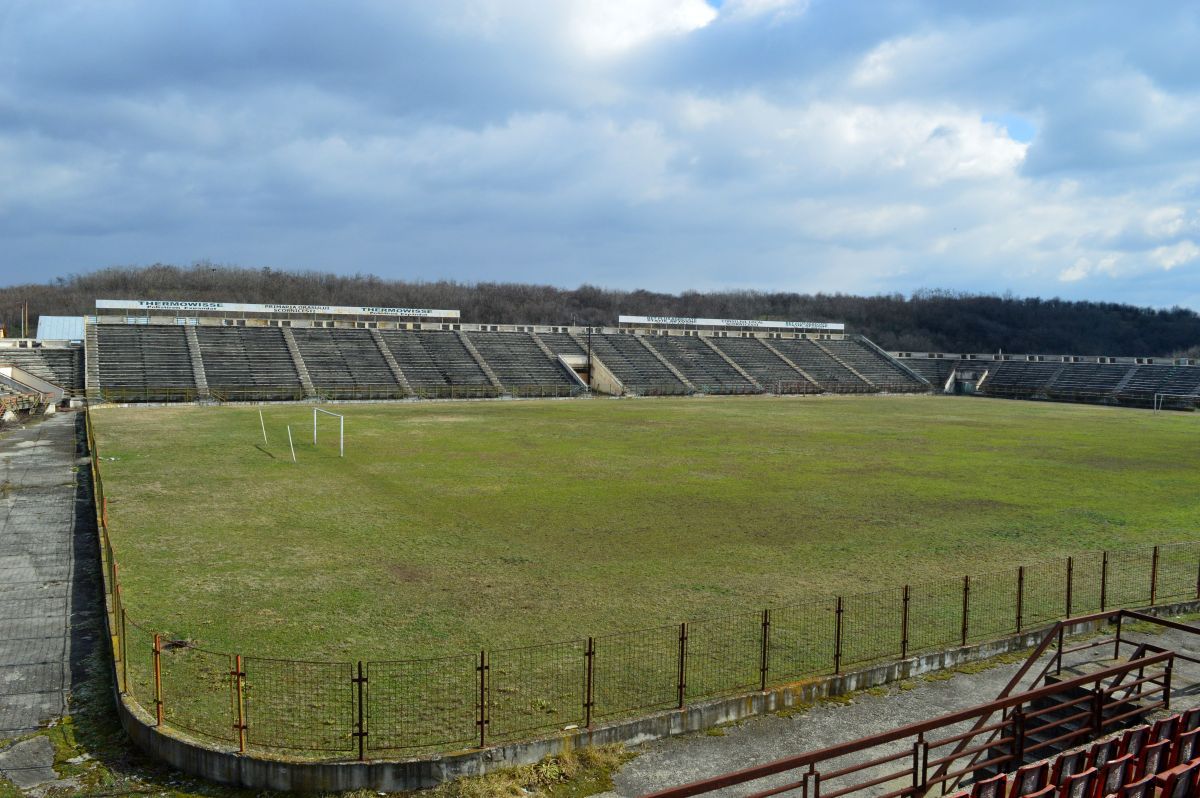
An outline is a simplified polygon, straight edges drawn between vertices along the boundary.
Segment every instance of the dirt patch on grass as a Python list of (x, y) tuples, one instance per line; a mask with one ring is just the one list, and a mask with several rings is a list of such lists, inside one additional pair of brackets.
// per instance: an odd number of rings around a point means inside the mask
[(428, 570), (410, 565), (397, 563), (388, 566), (387, 571), (394, 581), (402, 583), (414, 583), (426, 581), (429, 577)]

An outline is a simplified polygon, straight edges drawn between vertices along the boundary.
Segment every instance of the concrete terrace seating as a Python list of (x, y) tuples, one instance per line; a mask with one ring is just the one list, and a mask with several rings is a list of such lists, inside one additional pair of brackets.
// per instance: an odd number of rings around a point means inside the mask
[(104, 398), (113, 401), (157, 401), (194, 398), (195, 382), (184, 326), (175, 325), (130, 325), (109, 324), (97, 326), (98, 373)]
[(1046, 394), (1051, 398), (1065, 399), (1084, 398), (1097, 398), (1111, 395), (1133, 366), (1126, 364), (1072, 363), (1067, 365), (1046, 388)]
[(206, 375), (210, 390), (231, 399), (242, 397), (249, 399), (300, 399), (304, 394), (290, 352), (279, 328), (223, 327), (197, 327), (196, 331)]
[(396, 379), (369, 330), (345, 328), (331, 329), (293, 328), (292, 332), (312, 384), (319, 394), (343, 398), (374, 398), (407, 395)]
[(84, 389), (84, 375), (83, 348), (78, 346), (66, 348), (38, 347), (34, 348), (10, 347), (0, 348), (0, 364), (13, 365), (65, 389), (69, 395), (81, 395)]
[[(1200, 366), (1151, 365), (1136, 366), (1136, 370), (1125, 386), (1116, 394), (1120, 403), (1148, 407), (1153, 404), (1155, 394), (1175, 394), (1200, 398)], [(1172, 397), (1163, 399), (1166, 407), (1192, 407), (1196, 402)]]
[[(539, 332), (538, 336), (549, 349), (556, 354), (571, 355), (587, 355), (586, 349), (578, 344), (570, 334), (562, 333)], [(580, 339), (586, 343), (586, 333), (580, 335)]]
[(416, 393), (421, 396), (492, 396), (498, 393), (454, 331), (416, 331), (380, 330), (381, 334), (391, 353)]
[(819, 392), (819, 387), (808, 381), (763, 344), (761, 340), (754, 338), (730, 337), (715, 337), (708, 340), (732, 359), (763, 386), (766, 391), (774, 393), (810, 393)]
[(1066, 364), (1050, 362), (1004, 361), (997, 362), (990, 366), (989, 376), (982, 386), (982, 392), (988, 395), (1013, 398), (1024, 398), (1042, 393), (1057, 371)]
[(651, 346), (677, 369), (701, 392), (714, 394), (733, 393), (758, 393), (757, 389), (699, 338), (688, 336), (650, 336), (645, 339)]
[(689, 392), (685, 385), (632, 335), (615, 333), (595, 334), (591, 338), (594, 357), (610, 370), (631, 392), (645, 394), (683, 394)]
[(815, 379), (823, 390), (839, 393), (867, 392), (873, 390), (870, 386), (819, 348), (813, 341), (805, 339), (776, 339), (769, 342), (777, 349)]
[(488, 332), (472, 331), (465, 334), (506, 389), (532, 386), (571, 389), (575, 384), (559, 363), (549, 358), (527, 332)]
[(910, 392), (928, 390), (928, 386), (915, 379), (897, 365), (890, 359), (860, 340), (850, 339), (822, 341), (824, 346), (877, 386), (890, 391)]
[(954, 370), (959, 367), (968, 368), (977, 368), (980, 372), (989, 367), (987, 363), (982, 361), (963, 361), (953, 358), (905, 358), (903, 362), (909, 367), (929, 381), (935, 390), (941, 390)]

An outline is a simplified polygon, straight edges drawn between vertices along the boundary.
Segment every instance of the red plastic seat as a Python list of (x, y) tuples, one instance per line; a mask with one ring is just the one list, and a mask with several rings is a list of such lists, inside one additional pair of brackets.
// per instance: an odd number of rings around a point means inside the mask
[(1162, 740), (1146, 745), (1138, 756), (1137, 774), (1139, 778), (1155, 775), (1169, 768), (1171, 743), (1169, 740)]
[(1193, 763), (1181, 765), (1158, 774), (1154, 779), (1156, 786), (1159, 790), (1159, 798), (1193, 798), (1195, 794), (1197, 778), (1200, 773), (1200, 764)]
[(1099, 770), (1098, 783), (1096, 795), (1101, 797), (1116, 794), (1123, 785), (1134, 781), (1136, 774), (1136, 761), (1132, 755), (1124, 754), (1105, 763)]
[(1102, 767), (1108, 761), (1115, 758), (1119, 755), (1120, 741), (1115, 738), (1095, 743), (1089, 751), (1088, 754), (1087, 764), (1098, 769)]
[(1150, 730), (1148, 726), (1143, 725), (1128, 730), (1122, 737), (1118, 755), (1128, 753), (1137, 757), (1140, 753), (1143, 747), (1147, 744)]
[(1067, 777), (1059, 789), (1059, 798), (1093, 798), (1098, 774), (1095, 768), (1090, 767), (1085, 770)]
[(1172, 755), (1172, 765), (1188, 764), (1200, 754), (1200, 727), (1189, 731), (1181, 731), (1174, 745)]
[(972, 788), (970, 794), (970, 798), (1005, 798), (1007, 783), (1007, 776), (1004, 774), (999, 774), (995, 776), (976, 783)]
[(1174, 740), (1180, 725), (1180, 715), (1173, 715), (1154, 722), (1151, 732), (1151, 739), (1155, 741), (1164, 740)]
[(1194, 707), (1181, 713), (1180, 727), (1182, 732), (1185, 732), (1200, 728), (1200, 707)]
[(1049, 763), (1041, 762), (1023, 766), (1016, 771), (1012, 778), (1011, 787), (1008, 798), (1021, 798), (1036, 794), (1049, 784)]
[(1084, 770), (1087, 766), (1085, 750), (1060, 754), (1054, 762), (1049, 784), (1060, 786), (1065, 783), (1066, 778)]
[(1123, 786), (1117, 794), (1118, 798), (1154, 798), (1155, 794), (1155, 784), (1153, 776), (1149, 776), (1127, 784)]

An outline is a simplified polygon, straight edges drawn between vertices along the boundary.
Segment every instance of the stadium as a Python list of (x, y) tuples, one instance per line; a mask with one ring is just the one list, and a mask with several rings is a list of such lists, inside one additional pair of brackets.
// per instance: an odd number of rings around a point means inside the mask
[[(1200, 609), (1200, 544), (1194, 540), (1195, 498), (1180, 498), (1195, 475), (1194, 414), (1200, 395), (1200, 367), (1185, 358), (887, 352), (839, 322), (622, 316), (610, 327), (466, 322), (452, 309), (97, 299), (94, 316), (42, 320), (63, 336), (4, 340), (0, 352), (7, 411), (28, 416), (81, 408), (103, 572), (110, 678), (123, 728), (138, 748), (188, 774), (252, 789), (414, 789), (593, 746), (643, 743), (909, 681), (1003, 654), (1026, 663), (998, 695), (975, 695), (967, 710), (665, 792), (693, 795), (743, 782), (821, 795), (982, 794), (1017, 781), (1038, 789), (1182, 783), (1200, 714), (1192, 709), (1191, 625), (1156, 617)], [(1177, 650), (1159, 645), (1147, 629), (1180, 637)], [(1147, 765), (1163, 739), (1177, 752)]]

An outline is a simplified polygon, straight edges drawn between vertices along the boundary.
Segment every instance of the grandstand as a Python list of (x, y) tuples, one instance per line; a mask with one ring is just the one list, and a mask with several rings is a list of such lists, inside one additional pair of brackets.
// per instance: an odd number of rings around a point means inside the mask
[(937, 389), (949, 393), (971, 392), (993, 397), (1091, 403), (1138, 407), (1152, 407), (1156, 396), (1162, 396), (1162, 406), (1175, 409), (1194, 409), (1200, 400), (1200, 367), (1187, 358), (1171, 359), (1166, 358), (1051, 355), (956, 354), (893, 352), (894, 361), (923, 376)]
[(624, 395), (967, 392), (992, 397), (1151, 407), (1192, 410), (1200, 401), (1200, 367), (1187, 359), (1094, 356), (885, 352), (868, 339), (827, 323), (771, 322), (621, 316), (617, 327), (578, 327), (461, 323), (458, 311), (98, 300), (97, 315), (86, 317), (85, 347), (65, 342), (20, 341), (0, 347), (0, 363), (9, 363), (62, 387), (66, 396), (121, 401), (360, 399), (526, 396), (568, 396), (588, 391)]
[(86, 364), (69, 377), (70, 389), (107, 401), (362, 399), (523, 396), (568, 396), (587, 391), (623, 395), (916, 392), (931, 390), (927, 381), (864, 338), (845, 334), (840, 324), (621, 317), (618, 327), (589, 328), (461, 323), (457, 311), (99, 300), (96, 316), (86, 318)]

